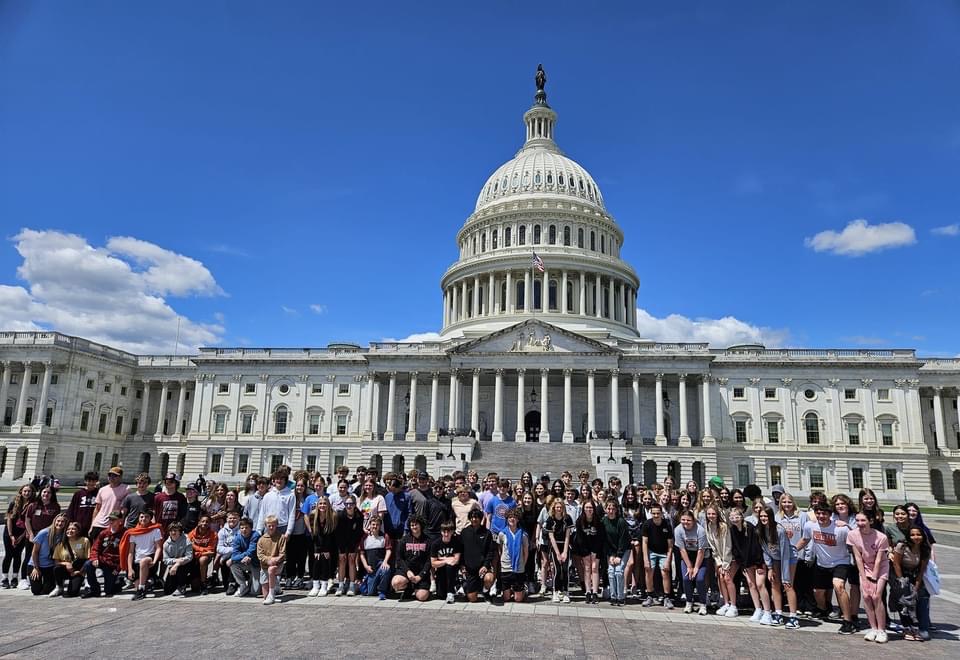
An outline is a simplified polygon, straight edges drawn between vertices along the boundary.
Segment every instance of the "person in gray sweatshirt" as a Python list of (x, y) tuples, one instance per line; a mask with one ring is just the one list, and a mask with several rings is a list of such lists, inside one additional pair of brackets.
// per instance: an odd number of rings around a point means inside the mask
[(163, 556), (162, 563), (164, 570), (163, 578), (165, 595), (173, 595), (177, 597), (185, 597), (186, 588), (190, 583), (190, 576), (193, 557), (193, 548), (183, 531), (182, 525), (178, 522), (173, 522), (168, 528), (168, 537), (163, 546)]

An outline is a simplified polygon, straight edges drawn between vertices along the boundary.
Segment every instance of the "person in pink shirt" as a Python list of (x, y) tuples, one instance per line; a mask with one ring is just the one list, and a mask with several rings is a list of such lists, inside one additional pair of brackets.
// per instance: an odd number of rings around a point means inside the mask
[(121, 467), (115, 466), (108, 471), (108, 484), (100, 488), (97, 492), (90, 533), (90, 538), (95, 539), (103, 529), (110, 527), (109, 513), (121, 509), (121, 504), (128, 493), (128, 486), (122, 483), (123, 471)]
[(887, 643), (886, 622), (886, 611), (882, 596), (889, 572), (889, 562), (888, 558), (889, 544), (887, 536), (871, 527), (868, 517), (862, 512), (856, 515), (856, 528), (847, 534), (847, 544), (852, 550), (861, 578), (861, 589), (868, 621), (871, 628), (865, 635), (864, 640), (880, 643)]

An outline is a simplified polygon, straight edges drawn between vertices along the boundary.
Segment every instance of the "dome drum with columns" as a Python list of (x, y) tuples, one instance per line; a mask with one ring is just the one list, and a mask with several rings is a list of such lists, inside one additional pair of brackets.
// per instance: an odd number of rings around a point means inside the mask
[[(475, 208), (457, 235), (458, 258), (441, 277), (443, 331), (437, 341), (332, 344), (323, 348), (202, 348), (193, 356), (136, 355), (58, 332), (0, 332), (0, 485), (10, 486), (39, 473), (55, 473), (69, 483), (91, 469), (103, 472), (114, 464), (155, 475), (171, 470), (237, 484), (250, 472), (268, 474), (281, 464), (331, 475), (338, 465), (370, 465), (384, 471), (427, 469), (437, 474), (467, 467), (517, 478), (524, 469), (555, 475), (568, 468), (650, 484), (671, 475), (677, 483), (720, 475), (731, 487), (784, 485), (791, 492), (853, 492), (868, 486), (884, 501), (954, 502), (960, 499), (960, 359), (918, 359), (913, 350), (712, 348), (700, 343), (657, 342), (639, 337), (635, 326), (639, 277), (619, 256), (624, 237), (592, 176), (559, 151), (554, 138), (557, 115), (547, 104), (542, 70), (533, 107), (525, 113), (526, 139), (520, 151), (485, 182)], [(533, 268), (534, 251), (543, 263), (543, 271)]]

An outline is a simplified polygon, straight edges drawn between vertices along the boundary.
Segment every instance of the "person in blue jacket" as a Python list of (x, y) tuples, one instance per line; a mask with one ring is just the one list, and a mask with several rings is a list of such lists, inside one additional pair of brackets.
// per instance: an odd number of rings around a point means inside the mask
[(233, 538), (233, 552), (227, 562), (238, 588), (234, 595), (236, 597), (242, 597), (248, 594), (258, 595), (260, 591), (260, 568), (256, 550), (260, 534), (253, 529), (254, 525), (251, 519), (244, 517), (239, 521), (239, 531)]

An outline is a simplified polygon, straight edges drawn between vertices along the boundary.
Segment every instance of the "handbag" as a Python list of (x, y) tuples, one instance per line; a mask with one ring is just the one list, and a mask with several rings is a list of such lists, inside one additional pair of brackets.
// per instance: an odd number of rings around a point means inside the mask
[(931, 595), (940, 595), (941, 579), (938, 567), (934, 560), (931, 558), (928, 562), (923, 578), (924, 584), (928, 593)]

